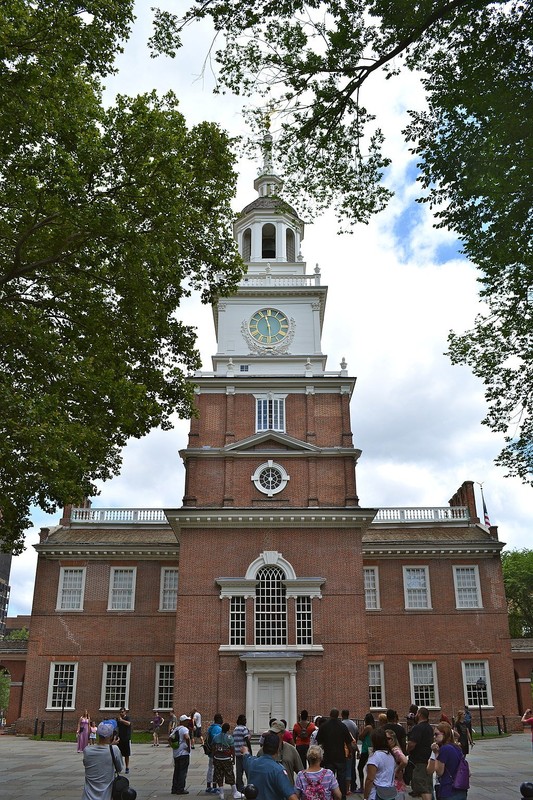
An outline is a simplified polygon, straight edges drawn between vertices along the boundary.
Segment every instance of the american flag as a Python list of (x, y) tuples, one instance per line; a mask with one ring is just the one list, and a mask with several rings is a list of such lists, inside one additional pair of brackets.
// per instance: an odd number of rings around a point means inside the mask
[(482, 488), (481, 487), (481, 492), (483, 508), (484, 522), (485, 526), (489, 526), (491, 525), (489, 516), (484, 497)]

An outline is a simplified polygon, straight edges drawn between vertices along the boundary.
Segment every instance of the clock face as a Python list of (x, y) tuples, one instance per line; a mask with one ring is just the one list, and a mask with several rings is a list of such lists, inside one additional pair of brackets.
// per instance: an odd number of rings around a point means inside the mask
[(249, 324), (249, 330), (251, 335), (256, 342), (263, 345), (274, 345), (283, 341), (287, 335), (289, 330), (289, 322), (287, 316), (282, 312), (276, 309), (270, 308), (263, 308), (255, 313), (251, 318)]

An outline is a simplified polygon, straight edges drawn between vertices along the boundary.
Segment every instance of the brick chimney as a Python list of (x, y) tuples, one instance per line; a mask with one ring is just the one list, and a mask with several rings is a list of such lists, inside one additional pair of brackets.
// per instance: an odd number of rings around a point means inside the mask
[(474, 481), (464, 481), (460, 488), (455, 493), (449, 501), (449, 505), (452, 507), (463, 506), (467, 507), (469, 514), (471, 523), (479, 523), (480, 519), (477, 515), (474, 487)]
[(76, 504), (70, 503), (64, 507), (62, 516), (59, 523), (61, 526), (68, 527), (70, 526), (71, 518), (71, 513), (73, 508), (91, 508), (92, 502), (89, 498), (85, 498), (82, 502)]

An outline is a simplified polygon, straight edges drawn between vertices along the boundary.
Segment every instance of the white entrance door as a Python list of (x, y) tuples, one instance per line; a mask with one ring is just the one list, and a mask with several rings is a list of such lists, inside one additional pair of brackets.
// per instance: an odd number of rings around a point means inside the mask
[(285, 683), (283, 678), (275, 678), (271, 677), (265, 678), (259, 677), (257, 684), (257, 711), (256, 715), (258, 731), (264, 731), (268, 729), (270, 719), (274, 718), (278, 719), (283, 718), (287, 718), (285, 712)]

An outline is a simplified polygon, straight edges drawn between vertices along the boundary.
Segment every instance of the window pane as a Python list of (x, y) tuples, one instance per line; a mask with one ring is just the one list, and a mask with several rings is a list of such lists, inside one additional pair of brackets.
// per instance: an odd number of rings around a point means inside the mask
[(263, 567), (257, 574), (258, 584), (256, 588), (255, 617), (255, 637), (257, 645), (285, 645), (287, 641), (286, 629), (287, 625), (286, 590), (282, 583), (285, 577), (283, 571), (276, 567)]
[(169, 709), (173, 707), (174, 664), (158, 664), (158, 675), (157, 696), (156, 709)]
[(477, 608), (480, 606), (476, 576), (476, 571), (475, 567), (456, 567), (455, 572), (457, 599), (457, 606), (460, 608)]
[(103, 708), (108, 709), (119, 709), (123, 706), (127, 706), (127, 686), (128, 664), (106, 664), (104, 696)]
[(83, 568), (76, 569), (72, 568), (63, 568), (61, 578), (61, 589), (60, 608), (63, 610), (82, 610)]
[(244, 597), (232, 597), (230, 604), (230, 644), (235, 645), (244, 645), (246, 640), (246, 622), (245, 599)]
[(127, 569), (115, 568), (112, 571), (112, 587), (110, 608), (113, 610), (132, 610), (134, 606), (133, 599), (134, 570), (130, 568)]
[(382, 679), (382, 665), (379, 663), (369, 663), (368, 668), (369, 694), (369, 708), (383, 708), (384, 706), (383, 700)]
[(63, 693), (64, 695), (64, 708), (73, 708), (74, 677), (75, 679), (75, 663), (54, 663), (51, 692), (51, 696), (49, 700), (48, 707), (53, 708), (63, 708)]
[(177, 601), (178, 579), (178, 569), (170, 569), (165, 568), (162, 572), (161, 605), (161, 610), (176, 610)]
[(378, 600), (377, 573), (376, 568), (364, 568), (364, 579), (365, 601), (365, 609), (379, 609)]
[[(464, 670), (466, 687), (467, 705), (479, 705), (480, 700), (482, 706), (489, 706), (489, 689), (487, 676), (486, 663), (485, 661), (464, 662)], [(486, 687), (478, 690), (477, 681), (481, 678)]]
[(427, 577), (425, 568), (405, 568), (406, 607), (411, 608), (429, 608), (428, 596)]
[(256, 399), (256, 417), (257, 431), (270, 430), (285, 431), (285, 419), (284, 415), (285, 403), (285, 398), (271, 398), (267, 399)]
[(429, 662), (427, 663), (416, 663), (412, 664), (413, 685), (413, 695), (414, 703), (420, 706), (436, 706), (433, 663)]
[(296, 641), (298, 645), (312, 644), (313, 639), (312, 634), (312, 612), (311, 597), (302, 596), (296, 598)]

